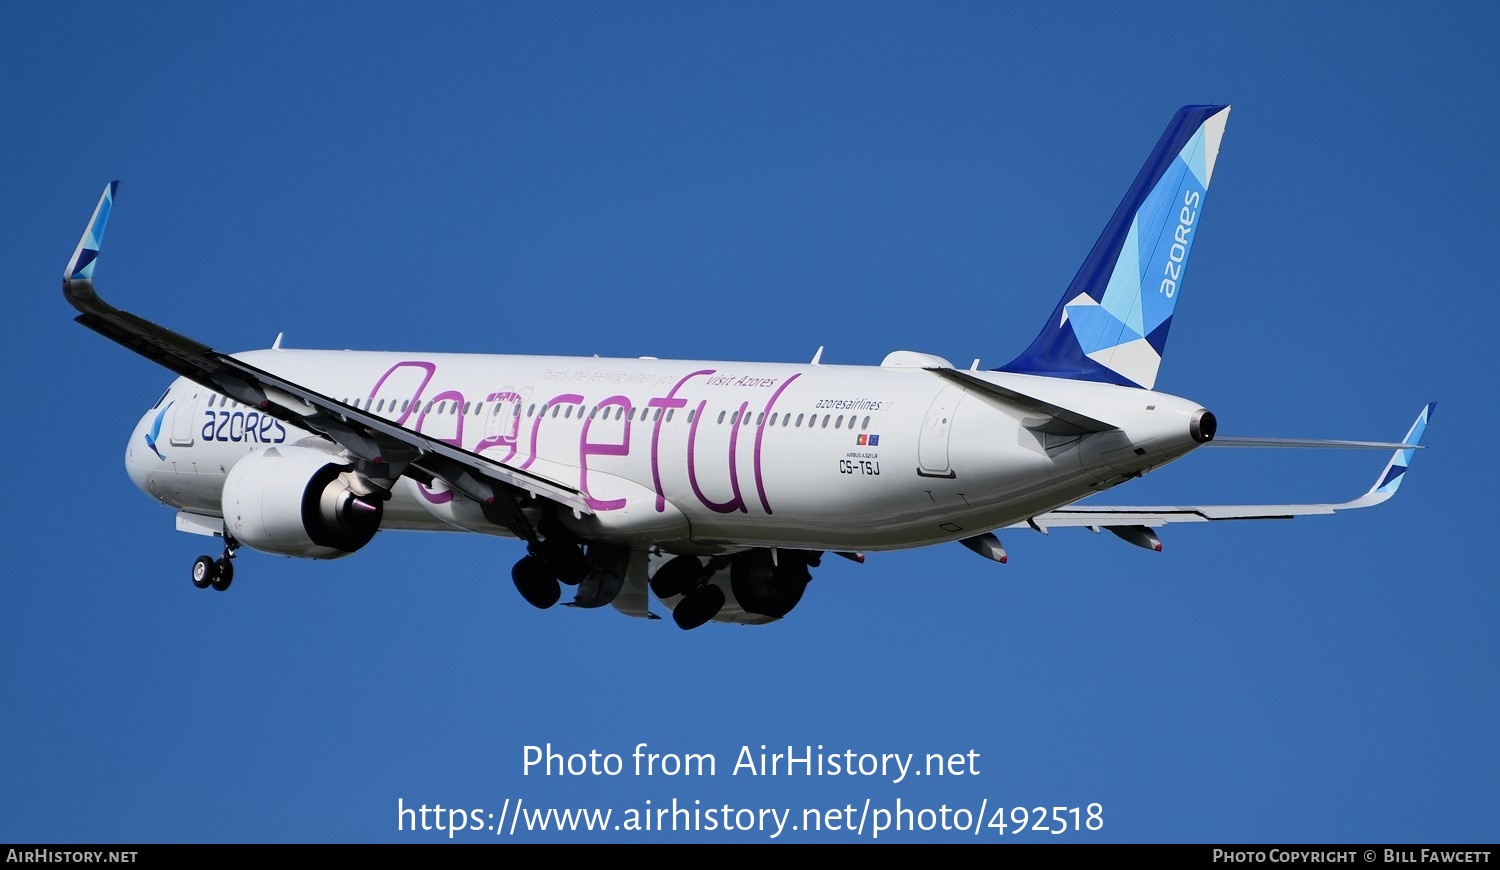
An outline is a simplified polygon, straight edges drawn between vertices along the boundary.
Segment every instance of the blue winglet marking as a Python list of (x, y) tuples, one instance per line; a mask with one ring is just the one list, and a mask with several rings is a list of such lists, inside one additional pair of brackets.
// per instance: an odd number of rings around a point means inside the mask
[(1394, 494), (1398, 489), (1415, 453), (1415, 447), (1419, 445), (1436, 406), (1436, 402), (1427, 404), (1420, 413), (1402, 442), (1413, 446), (1396, 450), (1370, 492), (1375, 493)]
[(92, 279), (94, 266), (97, 260), (112, 207), (112, 201), (120, 183), (116, 180), (108, 183), (65, 271), (64, 280)]

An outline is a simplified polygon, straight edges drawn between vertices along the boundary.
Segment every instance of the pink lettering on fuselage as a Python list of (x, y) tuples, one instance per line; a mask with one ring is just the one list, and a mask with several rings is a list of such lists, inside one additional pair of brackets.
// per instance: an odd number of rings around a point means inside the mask
[(767, 402), (763, 410), (763, 416), (757, 426), (756, 436), (753, 451), (753, 464), (755, 484), (760, 501), (765, 513), (769, 515), (773, 512), (767, 497), (762, 472), (762, 445), (767, 423), (776, 402), (789, 385), (801, 375), (795, 374), (788, 378), (775, 391)]
[[(660, 473), (660, 438), (662, 421), (659, 417), (655, 422), (652, 433), (650, 460), (656, 496), (655, 505), (656, 512), (665, 512), (666, 501)], [(648, 403), (648, 407), (668, 410), (687, 406), (687, 400), (676, 397), (677, 391), (694, 377), (713, 375), (715, 370), (699, 370), (683, 377), (670, 389), (665, 397), (653, 398)], [(690, 444), (689, 449), (689, 460), (690, 464), (692, 453)]]
[(719, 513), (748, 512), (739, 487), (737, 463), (737, 443), (742, 419), (748, 419), (748, 402), (742, 402), (739, 408), (730, 418), (727, 465), (732, 496), (729, 501), (721, 503), (712, 501), (700, 488), (697, 476), (697, 437), (699, 424), (703, 421), (707, 400), (699, 401), (697, 412), (689, 430), (687, 454), (687, 468), (689, 483), (694, 494), (703, 505)]
[(595, 455), (624, 456), (629, 454), (632, 405), (628, 397), (616, 394), (598, 402), (601, 418), (608, 415), (610, 408), (621, 407), (625, 416), (621, 443), (596, 443), (589, 440), (590, 428), (595, 421), (593, 414), (585, 421), (580, 434), (579, 446), (580, 487), (589, 506), (599, 511), (615, 510), (625, 506), (628, 501), (624, 498), (600, 500), (593, 497), (588, 486), (588, 456)]
[(538, 456), (538, 438), (540, 428), (549, 411), (555, 417), (563, 404), (578, 405), (582, 403), (584, 397), (579, 394), (560, 394), (545, 402), (541, 407), (532, 425), (530, 437), (529, 454), (519, 468), (526, 469), (530, 467)]
[[(403, 427), (414, 414), (417, 418), (412, 430), (428, 434), (424, 430), (428, 415), (434, 405), (450, 399), (456, 401), (458, 410), (462, 409), (463, 397), (461, 393), (451, 390), (442, 392), (424, 405), (424, 392), (436, 374), (436, 364), (428, 361), (411, 360), (396, 363), (381, 376), (370, 390), (366, 405), (379, 394), (381, 389), (393, 375), (404, 368), (416, 368), (424, 373), (409, 399), (403, 402), (401, 414), (392, 421)], [(455, 421), (455, 431), (451, 437), (430, 436), (440, 441), (456, 446), (462, 447), (463, 415), (457, 412), (453, 414)], [(422, 497), (434, 504), (443, 504), (454, 498), (451, 492), (434, 493), (424, 485), (418, 485), (418, 490)]]
[[(563, 392), (544, 402), (530, 425), (529, 448), (519, 468), (527, 469), (538, 459), (541, 427), (546, 416), (556, 417), (561, 406), (577, 406), (581, 425), (578, 440), (578, 485), (591, 509), (599, 511), (618, 510), (628, 503), (626, 498), (598, 499), (591, 494), (589, 485), (590, 457), (626, 457), (631, 452), (635, 402), (621, 393), (594, 402), (594, 414), (585, 416), (583, 394)], [(719, 454), (709, 441), (700, 452), (698, 436), (709, 401), (703, 398), (697, 404), (685, 437), (686, 471), (690, 490), (701, 505), (719, 513), (750, 512), (739, 480), (739, 430), (751, 424), (751, 401), (741, 401), (731, 419), (724, 465), (728, 473), (730, 496), (727, 501), (716, 501), (703, 490), (703, 475), (708, 469), (719, 467)], [(448, 389), (425, 400), (424, 393), (437, 374), (437, 364), (426, 361), (402, 361), (392, 366), (377, 380), (369, 395), (372, 400), (392, 376), (404, 368), (417, 368), (424, 374), (395, 422), (447, 444), (464, 447), (464, 399), (461, 391)], [(643, 423), (652, 414), (649, 459), (656, 512), (666, 512), (667, 498), (662, 472), (663, 426), (672, 411), (686, 407), (690, 401), (678, 394), (693, 379), (711, 377), (717, 370), (697, 370), (679, 378), (665, 394), (648, 399), (638, 420)], [(472, 451), (478, 453), (497, 448), (505, 451), (503, 455), (489, 457), (506, 464), (518, 456), (524, 399), (522, 393), (507, 389), (487, 395), (491, 425), (480, 435)], [(800, 373), (787, 377), (772, 393), (757, 416), (751, 458), (754, 486), (760, 507), (767, 514), (773, 513), (763, 476), (762, 453), (765, 432), (775, 404)], [(618, 440), (600, 438), (592, 426), (609, 418), (609, 408), (619, 408), (616, 418), (623, 420)], [(766, 388), (776, 383), (775, 378), (731, 381), (715, 386)], [(417, 487), (424, 498), (435, 505), (452, 500), (452, 491), (434, 493), (425, 486)], [(454, 421), (452, 434), (438, 435), (426, 431), (430, 423), (449, 417)], [(451, 410), (443, 403), (454, 402)]]
[(491, 409), (491, 417), (494, 421), (494, 434), (487, 434), (475, 445), (474, 452), (482, 454), (485, 450), (496, 447), (509, 448), (503, 456), (494, 458), (503, 463), (510, 461), (515, 455), (519, 446), (519, 428), (524, 396), (511, 390), (488, 394), (486, 403), (493, 402), (497, 404)]
[(420, 406), (423, 392), (436, 373), (436, 365), (430, 362), (422, 361), (404, 361), (395, 364), (380, 377), (370, 391), (368, 398), (374, 399), (389, 378), (399, 370), (410, 367), (422, 370), (425, 374), (399, 416), (393, 421), (398, 425), (404, 425), (409, 418)]
[[(424, 405), (418, 417), (414, 430), (456, 447), (462, 447), (464, 422), (465, 416), (463, 412), (464, 401), (463, 394), (454, 390), (445, 390), (436, 395)], [(443, 437), (427, 431), (429, 417), (438, 422), (451, 418), (454, 424), (454, 429), (450, 437)], [(429, 501), (435, 504), (442, 504), (452, 500), (454, 494), (450, 491), (434, 493), (425, 486), (418, 484), (418, 491)], [(454, 402), (452, 409), (446, 408), (446, 402)]]

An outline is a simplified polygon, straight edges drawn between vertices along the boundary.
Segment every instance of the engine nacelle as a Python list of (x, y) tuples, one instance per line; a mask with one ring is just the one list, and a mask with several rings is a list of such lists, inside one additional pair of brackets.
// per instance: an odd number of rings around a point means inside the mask
[(755, 549), (738, 556), (730, 566), (730, 589), (734, 603), (746, 613), (778, 619), (787, 615), (800, 601), (811, 576), (809, 568), (818, 565), (818, 554), (791, 550), (780, 551), (774, 562), (769, 549)]
[(339, 477), (349, 466), (323, 452), (299, 447), (275, 447), (245, 456), (231, 468), (225, 480), (222, 495), (223, 518), (227, 528), (240, 543), (262, 551), (297, 557), (326, 559), (342, 557), (361, 548), (373, 538), (382, 521), (384, 505), (377, 497), (360, 498)]

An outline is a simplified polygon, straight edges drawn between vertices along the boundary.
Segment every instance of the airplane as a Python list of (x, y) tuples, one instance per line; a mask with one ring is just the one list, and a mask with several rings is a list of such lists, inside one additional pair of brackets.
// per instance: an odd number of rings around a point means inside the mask
[[(1201, 404), (1154, 388), (1229, 113), (1228, 105), (1189, 105), (1176, 113), (1031, 346), (1003, 367), (960, 369), (937, 355), (897, 349), (876, 366), (822, 364), (820, 347), (809, 363), (793, 363), (293, 349), (281, 345), (228, 355), (104, 302), (92, 280), (119, 182), (109, 182), (64, 273), (63, 290), (80, 323), (179, 375), (137, 423), (126, 448), (125, 468), (136, 487), (176, 512), (176, 529), (223, 539), (222, 555), (197, 557), (190, 574), (197, 588), (229, 589), (238, 548), (311, 559), (345, 558), (386, 530), (465, 531), (517, 539), (526, 545), (511, 574), (520, 595), (535, 608), (551, 608), (573, 586), (571, 605), (654, 619), (653, 597), (683, 630), (715, 622), (765, 625), (791, 613), (826, 553), (862, 562), (869, 553), (958, 542), (996, 563), (1008, 558), (997, 531), (1086, 527), (1159, 552), (1158, 530), (1168, 524), (1328, 514), (1381, 504), (1399, 488), (1436, 405), (1426, 404), (1401, 442), (1226, 437)], [(1206, 446), (1355, 448), (1392, 452), (1372, 487), (1355, 499), (1334, 504), (1109, 506), (1079, 503)]]

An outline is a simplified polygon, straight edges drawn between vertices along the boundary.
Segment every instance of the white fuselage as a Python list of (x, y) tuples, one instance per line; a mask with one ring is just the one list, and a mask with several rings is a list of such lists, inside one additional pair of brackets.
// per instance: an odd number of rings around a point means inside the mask
[[(924, 370), (919, 363), (946, 364), (917, 354), (893, 354), (883, 366), (863, 366), (273, 349), (239, 354), (237, 358), (410, 429), (584, 492), (593, 514), (576, 514), (569, 522), (589, 537), (683, 552), (714, 552), (757, 545), (843, 551), (900, 549), (966, 538), (1052, 510), (1177, 458), (1199, 445), (1188, 430), (1198, 404), (1150, 390), (978, 370), (965, 373), (1114, 425), (1119, 430), (1072, 437), (1035, 431), (1039, 414)], [(205, 518), (224, 516), (220, 493), (231, 468), (240, 458), (282, 445), (334, 451), (327, 440), (236, 403), (187, 379), (179, 379), (136, 427), (126, 451), (126, 466), (135, 485), (165, 504)], [(454, 529), (507, 534), (454, 491), (401, 478), (386, 506), (382, 529)]]

